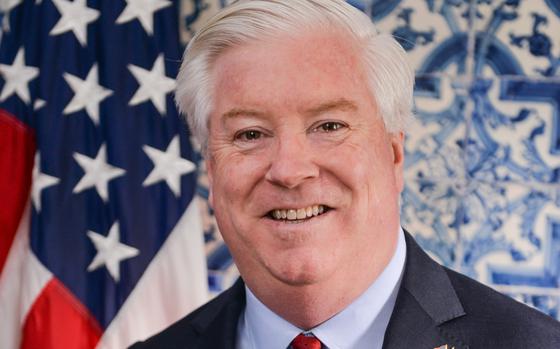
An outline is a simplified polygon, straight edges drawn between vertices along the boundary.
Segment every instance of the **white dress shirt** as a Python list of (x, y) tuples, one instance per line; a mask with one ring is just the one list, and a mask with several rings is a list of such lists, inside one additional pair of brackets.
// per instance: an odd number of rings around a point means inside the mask
[[(329, 349), (352, 349), (363, 348), (382, 349), (384, 335), (394, 307), (404, 267), (406, 255), (406, 245), (402, 228), (399, 230), (397, 246), (394, 254), (387, 266), (379, 276), (367, 290), (347, 307), (337, 314), (317, 327), (305, 332), (311, 332)], [(255, 296), (246, 285), (246, 306), (239, 319), (236, 345), (236, 349), (286, 349), (294, 338), (303, 331), (282, 318), (272, 311), (260, 301)]]

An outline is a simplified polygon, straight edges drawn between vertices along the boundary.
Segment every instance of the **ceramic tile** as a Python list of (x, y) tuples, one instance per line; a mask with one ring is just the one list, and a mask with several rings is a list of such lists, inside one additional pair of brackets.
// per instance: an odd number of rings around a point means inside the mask
[(469, 100), (461, 91), (457, 91), (455, 81), (445, 76), (435, 75), (417, 76), (415, 104), (415, 120), (408, 126), (405, 141), (405, 151), (406, 155), (405, 174), (410, 179), (427, 179), (434, 178), (447, 179), (454, 182), (464, 182), (466, 175), (464, 162), (465, 158), (464, 144), (469, 120), (465, 117), (469, 115), (467, 107)]
[(558, 70), (560, 54), (557, 38), (557, 34), (560, 30), (560, 0), (533, 0), (529, 1), (515, 0), (492, 1), (479, 1), (477, 8), (475, 25), (479, 40), (479, 50), (477, 50), (477, 72), (486, 77), (491, 77), (497, 75), (524, 75), (537, 77), (558, 76), (560, 72)]
[(467, 35), (470, 27), (468, 13), (468, 1), (431, 1), (405, 0), (403, 1), (375, 1), (371, 12), (371, 16), (381, 32), (393, 34), (401, 43), (408, 53), (411, 61), (416, 70), (421, 74), (437, 72), (444, 72), (453, 76), (464, 74), (465, 66), (465, 59), (467, 55)]
[(545, 293), (541, 293), (537, 292), (533, 293), (532, 292), (526, 293), (513, 288), (499, 288), (500, 291), (510, 296), (518, 301), (526, 304), (554, 318), (559, 318), (560, 312), (560, 294), (558, 294), (557, 290), (550, 290), (553, 292)]
[(423, 75), (417, 77), (415, 120), (408, 128), (405, 140), (405, 189), (402, 196), (402, 223), (417, 239), (424, 249), (429, 251), (433, 257), (447, 266), (455, 267), (457, 252), (454, 247), (460, 239), (459, 229), (463, 214), (461, 201), (467, 182), (467, 174), (465, 166), (465, 153), (463, 145), (467, 129), (466, 108), (468, 99), (461, 93), (457, 92), (454, 80), (442, 75)]
[(444, 265), (453, 268), (457, 267), (457, 253), (456, 246), (460, 237), (460, 227), (463, 215), (463, 207), (459, 196), (455, 196), (450, 186), (446, 185), (444, 180), (433, 178), (426, 180), (417, 179), (411, 180), (407, 178), (406, 186), (402, 193), (401, 208), (401, 223), (404, 228), (413, 235), (422, 248), (426, 251), (436, 260)]
[(497, 180), (524, 183), (533, 183), (537, 186), (545, 184), (554, 184), (559, 182), (560, 160), (560, 125), (557, 104), (560, 100), (560, 81), (556, 82), (524, 78), (505, 78), (501, 79), (477, 79), (471, 90), (470, 99), (473, 104), (471, 122), (468, 132), (467, 151), (467, 165), (469, 176), (476, 180)]
[(234, 264), (232, 267), (226, 270), (208, 270), (208, 280), (210, 296), (214, 296), (218, 294), (232, 286), (239, 277), (239, 273)]
[(464, 257), (461, 267), (462, 271), (490, 285), (511, 285), (529, 287), (558, 288), (558, 269), (560, 265), (560, 209), (559, 200), (560, 188), (546, 187), (541, 188), (510, 182), (485, 182), (473, 180), (469, 184), (468, 194), (464, 199), (464, 219), (461, 228), (461, 242)]
[(224, 0), (191, 0), (187, 1), (181, 1), (180, 5), (181, 15), (181, 19), (180, 23), (181, 29), (181, 39), (186, 44), (192, 37), (197, 30), (222, 7), (227, 2)]

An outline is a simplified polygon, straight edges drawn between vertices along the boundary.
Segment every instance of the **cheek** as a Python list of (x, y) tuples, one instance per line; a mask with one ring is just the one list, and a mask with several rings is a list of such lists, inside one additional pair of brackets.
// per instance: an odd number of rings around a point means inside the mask
[(243, 192), (243, 183), (230, 171), (228, 171), (223, 174), (219, 175), (219, 180), (214, 183), (213, 193), (215, 205), (214, 208), (216, 211), (229, 212), (237, 208), (239, 206), (235, 206), (235, 201), (239, 201), (241, 199)]
[(251, 203), (253, 194), (264, 176), (264, 172), (263, 168), (267, 165), (265, 160), (244, 156), (230, 156), (222, 158), (220, 162), (215, 164), (214, 180), (212, 189), (215, 205), (215, 210), (221, 210), (230, 214), (238, 214), (247, 208)]
[(363, 144), (347, 143), (320, 155), (323, 159), (324, 168), (343, 184), (350, 189), (355, 190), (364, 190), (376, 176), (377, 172), (376, 168), (377, 158), (379, 155), (374, 153), (373, 147), (367, 147)]
[(362, 143), (348, 143), (326, 154), (325, 166), (337, 182), (351, 193), (351, 204), (355, 209), (366, 211), (361, 214), (353, 213), (355, 217), (368, 217), (386, 204), (390, 205), (393, 196), (396, 196), (397, 186), (395, 172), (389, 147), (379, 142), (366, 142)]

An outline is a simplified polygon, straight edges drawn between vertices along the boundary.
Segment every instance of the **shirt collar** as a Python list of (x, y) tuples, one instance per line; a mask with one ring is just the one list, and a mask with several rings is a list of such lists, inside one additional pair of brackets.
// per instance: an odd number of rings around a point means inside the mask
[[(367, 347), (372, 347), (372, 343), (378, 343), (381, 348), (384, 334), (393, 310), (406, 258), (406, 245), (402, 228), (400, 228), (395, 253), (384, 270), (368, 289), (347, 307), (330, 319), (310, 331), (330, 349), (364, 347), (365, 342)], [(246, 308), (240, 319), (238, 332), (245, 342), (251, 343), (251, 348), (276, 348), (283, 349), (287, 348), (292, 339), (303, 331), (282, 318), (272, 311), (256, 298), (246, 285)]]
[(240, 327), (237, 332), (242, 334), (242, 341), (243, 345), (238, 345), (237, 348), (274, 348), (283, 349), (287, 348), (289, 344), (302, 330), (282, 318), (265, 306), (250, 290), (247, 286), (245, 286), (246, 294), (246, 304), (245, 311), (240, 320)]

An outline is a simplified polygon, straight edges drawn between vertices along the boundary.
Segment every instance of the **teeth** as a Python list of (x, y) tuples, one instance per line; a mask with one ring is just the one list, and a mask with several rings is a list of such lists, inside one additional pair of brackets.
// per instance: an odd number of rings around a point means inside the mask
[(318, 215), (319, 211), (319, 207), (316, 205), (315, 204), (312, 208), (312, 213), (314, 216)]
[(297, 211), (293, 209), (291, 209), (287, 211), (287, 219), (289, 220), (293, 220), (297, 219)]
[(325, 212), (325, 206), (321, 205), (315, 205), (304, 208), (294, 209), (277, 209), (272, 211), (272, 217), (277, 220), (300, 220), (308, 218), (319, 215)]

